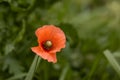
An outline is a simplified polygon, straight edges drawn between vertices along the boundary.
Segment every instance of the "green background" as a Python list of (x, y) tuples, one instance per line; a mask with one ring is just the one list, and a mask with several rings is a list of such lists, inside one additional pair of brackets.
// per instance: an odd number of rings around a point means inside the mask
[(25, 77), (30, 67), (35, 55), (30, 48), (33, 46), (37, 46), (37, 39), (35, 35), (35, 31), (37, 28), (47, 24), (51, 24), (55, 25), (59, 27), (64, 31), (67, 38), (66, 48), (61, 51), (62, 52), (57, 53), (57, 57), (58, 61), (56, 64), (50, 63), (45, 60), (41, 59), (39, 66), (36, 71), (32, 80), (120, 80), (119, 73), (118, 75), (112, 66), (111, 66), (103, 53), (106, 49), (110, 50), (112, 55), (117, 61), (119, 64), (120, 58), (120, 0), (0, 0), (0, 80), (24, 80)]

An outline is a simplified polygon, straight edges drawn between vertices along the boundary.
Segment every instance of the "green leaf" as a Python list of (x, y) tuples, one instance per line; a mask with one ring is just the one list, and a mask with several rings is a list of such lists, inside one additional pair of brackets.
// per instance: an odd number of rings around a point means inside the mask
[(6, 58), (4, 62), (3, 70), (6, 70), (8, 68), (9, 69), (9, 73), (17, 75), (18, 74), (22, 73), (24, 69), (17, 60), (12, 57), (8, 57), (10, 56), (6, 57)]
[(25, 20), (22, 20), (22, 28), (20, 32), (18, 34), (15, 40), (14, 39), (14, 43), (16, 43), (20, 42), (23, 38), (24, 32), (25, 34), (25, 29), (26, 25)]
[[(107, 10), (108, 9), (103, 8), (105, 9), (101, 8), (99, 9), (98, 7), (96, 10), (89, 12), (90, 11), (81, 12), (80, 14), (76, 14), (76, 16), (72, 16), (74, 17), (70, 19), (72, 20), (66, 20), (67, 22), (73, 25), (74, 25), (77, 30), (80, 37), (84, 38), (90, 36), (90, 32), (91, 32), (96, 29), (100, 27), (101, 28), (102, 26), (102, 28), (107, 26), (108, 23), (112, 20)], [(103, 17), (106, 16), (105, 18)]]
[(63, 23), (61, 25), (60, 23), (60, 28), (65, 32), (67, 39), (69, 42), (71, 47), (74, 48), (79, 44), (79, 39), (77, 31), (71, 24)]
[(12, 11), (14, 11), (18, 12), (30, 10), (33, 6), (35, 2), (35, 0), (23, 0), (25, 1), (21, 0), (15, 0), (17, 1), (11, 0), (4, 0), (2, 1), (0, 1), (1, 2), (5, 1), (3, 2), (8, 2), (10, 6)]
[(26, 73), (21, 73), (23, 74), (18, 74), (14, 76), (7, 79), (5, 80), (16, 80), (21, 79), (26, 76)]
[(104, 53), (104, 54), (111, 66), (112, 66), (119, 76), (120, 78), (120, 66), (116, 60), (113, 55), (109, 50), (105, 50)]
[(5, 45), (5, 50), (4, 48), (5, 55), (9, 54), (10, 52), (14, 50), (14, 48), (15, 48), (13, 43), (9, 43)]

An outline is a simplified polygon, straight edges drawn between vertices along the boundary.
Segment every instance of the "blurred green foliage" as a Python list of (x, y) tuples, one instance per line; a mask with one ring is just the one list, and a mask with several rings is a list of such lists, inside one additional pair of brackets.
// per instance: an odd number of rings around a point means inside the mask
[(120, 5), (120, 1), (118, 0), (0, 0), (0, 80), (22, 80), (25, 78), (26, 74), (27, 73), (35, 55), (31, 50), (30, 48), (33, 46), (37, 45), (37, 41), (36, 37), (34, 33), (37, 28), (42, 26), (43, 25), (48, 24), (52, 24), (58, 26), (65, 32), (67, 39), (66, 48), (61, 51), (61, 52), (57, 54), (58, 62), (55, 64), (49, 63), (43, 59), (40, 63), (39, 67), (35, 73), (33, 80), (119, 80), (120, 78), (119, 77), (113, 68), (109, 65), (107, 61), (103, 55), (103, 51), (107, 49), (114, 53), (113, 54), (117, 60), (118, 62), (120, 59)]

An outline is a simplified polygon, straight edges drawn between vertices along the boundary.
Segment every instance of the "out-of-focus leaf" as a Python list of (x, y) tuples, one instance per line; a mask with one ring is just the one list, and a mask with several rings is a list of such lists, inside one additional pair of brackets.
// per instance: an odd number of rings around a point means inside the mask
[(6, 44), (4, 52), (5, 52), (5, 55), (9, 55), (7, 54), (9, 53), (13, 50), (15, 49), (14, 44), (10, 43), (11, 44)]
[(11, 8), (13, 11), (17, 11), (17, 12), (29, 10), (34, 4), (35, 2), (35, 0), (26, 0), (22, 1), (20, 0), (14, 1), (14, 0), (9, 3)]
[(72, 0), (67, 1), (67, 0), (62, 1), (64, 2), (59, 1), (55, 3), (55, 4), (50, 7), (48, 11), (46, 11), (46, 14), (42, 17), (44, 17), (43, 20), (48, 21), (49, 24), (53, 24), (57, 25), (63, 22), (63, 23), (67, 21), (65, 20), (71, 20), (71, 17), (75, 15), (76, 15), (76, 14), (80, 9), (76, 7), (81, 7), (79, 6), (80, 4), (76, 2), (75, 2)]
[(91, 32), (100, 27), (101, 28), (103, 28), (108, 25), (106, 24), (111, 20), (112, 20), (110, 16), (109, 14), (108, 16), (109, 12), (108, 10), (107, 12), (107, 9), (100, 8), (102, 9), (98, 9), (91, 12), (87, 11), (79, 14), (75, 14), (77, 15), (72, 18), (70, 19), (72, 20), (66, 20), (66, 22), (67, 22), (74, 25), (77, 30), (78, 30), (79, 36), (84, 38), (85, 37), (91, 36), (89, 35), (90, 33)]
[(78, 45), (80, 41), (79, 40), (78, 34), (76, 30), (72, 25), (63, 23), (64, 24), (60, 24), (60, 28), (64, 31), (67, 37), (67, 39), (69, 42), (72, 48), (73, 46), (74, 48)]
[(14, 41), (14, 43), (17, 43), (22, 40), (22, 39), (25, 32), (25, 30), (26, 24), (24, 19), (22, 22), (22, 28), (18, 34)]
[(8, 68), (9, 69), (9, 73), (16, 75), (22, 73), (24, 69), (23, 66), (21, 66), (19, 62), (17, 60), (10, 57), (7, 57), (4, 62), (3, 69), (4, 70), (6, 70)]
[(14, 80), (23, 79), (24, 76), (25, 78), (26, 74), (27, 73), (22, 73), (20, 74), (14, 75), (14, 76), (7, 79), (5, 80)]

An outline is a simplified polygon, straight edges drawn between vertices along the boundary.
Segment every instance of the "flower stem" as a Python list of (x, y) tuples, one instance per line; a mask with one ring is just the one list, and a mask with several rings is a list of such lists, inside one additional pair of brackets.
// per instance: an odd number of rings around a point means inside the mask
[(34, 73), (38, 66), (40, 62), (41, 58), (38, 58), (40, 57), (36, 55), (33, 61), (29, 70), (25, 79), (26, 80), (32, 80)]

